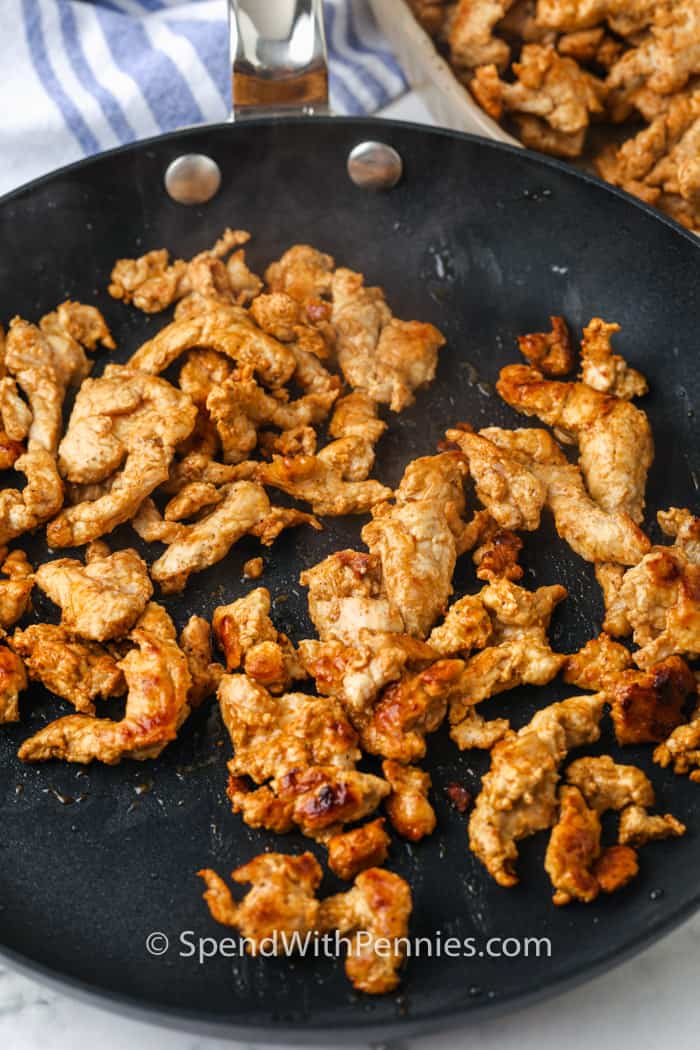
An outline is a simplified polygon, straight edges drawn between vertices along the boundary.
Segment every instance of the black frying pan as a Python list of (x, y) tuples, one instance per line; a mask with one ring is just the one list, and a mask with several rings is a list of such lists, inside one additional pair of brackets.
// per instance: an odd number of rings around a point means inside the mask
[[(516, 359), (515, 335), (543, 327), (550, 313), (563, 313), (576, 331), (595, 314), (622, 323), (619, 350), (648, 375), (652, 392), (645, 400), (658, 448), (648, 487), (649, 526), (657, 507), (697, 505), (700, 457), (694, 408), (700, 404), (698, 361), (698, 247), (693, 238), (643, 205), (556, 162), (472, 137), (393, 123), (317, 118), (190, 130), (127, 148), (63, 170), (7, 197), (0, 205), (0, 317), (36, 317), (67, 296), (95, 301), (118, 337), (120, 361), (165, 322), (112, 302), (105, 290), (114, 259), (164, 244), (186, 258), (211, 243), (228, 223), (252, 229), (249, 262), (258, 269), (294, 242), (309, 241), (383, 286), (397, 315), (436, 322), (448, 337), (434, 385), (392, 424), (379, 446), (377, 475), (393, 484), (410, 458), (431, 452), (451, 422), (523, 424), (490, 390), (501, 366)], [(509, 891), (496, 886), (467, 847), (466, 822), (447, 802), (444, 787), (455, 780), (476, 791), (487, 757), (457, 751), (442, 731), (431, 738), (428, 761), (440, 830), (417, 847), (395, 840), (388, 865), (410, 881), (416, 899), (412, 930), (415, 935), (551, 937), (552, 958), (420, 958), (409, 961), (400, 993), (376, 999), (352, 994), (338, 960), (210, 960), (204, 967), (179, 956), (177, 944), (162, 958), (150, 958), (143, 943), (149, 931), (219, 937), (226, 932), (209, 918), (194, 871), (208, 865), (225, 874), (263, 849), (302, 850), (309, 841), (252, 831), (230, 812), (223, 792), (228, 745), (213, 703), (193, 716), (157, 762), (81, 769), (60, 762), (25, 768), (15, 757), (21, 740), (68, 708), (34, 686), (22, 699), (22, 723), (0, 733), (0, 946), (8, 960), (71, 991), (179, 1027), (275, 1041), (384, 1038), (478, 1018), (562, 989), (628, 956), (690, 914), (700, 902), (700, 787), (651, 765), (650, 748), (627, 748), (623, 760), (639, 763), (653, 778), (661, 811), (670, 810), (690, 826), (685, 839), (644, 848), (639, 879), (614, 897), (556, 910), (542, 866), (545, 836), (522, 843), (521, 886)], [(553, 647), (572, 652), (600, 629), (602, 606), (591, 570), (546, 528), (526, 538), (527, 585), (563, 582), (571, 594), (553, 622)], [(362, 519), (330, 519), (321, 535), (300, 529), (284, 534), (270, 553), (262, 583), (272, 590), (276, 624), (297, 640), (311, 633), (298, 572), (340, 546), (358, 546)], [(184, 595), (168, 603), (178, 622), (246, 592), (240, 567), (259, 547), (251, 540), (240, 543), (222, 563), (192, 579)], [(206, 153), (222, 168), (222, 190), (207, 206), (185, 209), (163, 191), (163, 171), (182, 153)], [(404, 160), (404, 178), (393, 191), (378, 195), (358, 189), (345, 174), (348, 151), (367, 137), (393, 145)], [(538, 708), (572, 692), (558, 681), (544, 689), (522, 688), (488, 703), (487, 715), (507, 714), (518, 727)], [(477, 588), (471, 560), (465, 557), (454, 575), (457, 594)], [(27, 541), (33, 560), (45, 557), (42, 534)], [(597, 750), (620, 754), (607, 727)], [(125, 526), (117, 541), (134, 545), (136, 536)], [(37, 599), (39, 613), (53, 614)]]

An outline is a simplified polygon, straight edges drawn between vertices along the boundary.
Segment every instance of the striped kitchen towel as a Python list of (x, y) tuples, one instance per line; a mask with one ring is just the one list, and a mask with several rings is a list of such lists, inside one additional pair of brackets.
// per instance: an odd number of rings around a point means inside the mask
[[(0, 44), (3, 102), (0, 129), (0, 194), (65, 163), (135, 140), (193, 124), (226, 120), (229, 110), (229, 82), (227, 0), (0, 0), (2, 10)], [(379, 34), (365, 0), (324, 0), (331, 73), (331, 104), (336, 113), (357, 114), (375, 112), (406, 90), (402, 72)]]

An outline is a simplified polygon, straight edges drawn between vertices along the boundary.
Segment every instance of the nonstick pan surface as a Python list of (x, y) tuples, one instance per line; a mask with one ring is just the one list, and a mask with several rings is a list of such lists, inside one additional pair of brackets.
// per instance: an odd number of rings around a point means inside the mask
[[(655, 538), (654, 511), (670, 505), (697, 507), (700, 481), (698, 330), (698, 249), (694, 239), (643, 205), (554, 161), (466, 136), (386, 122), (317, 119), (218, 126), (186, 131), (98, 157), (36, 182), (0, 202), (0, 316), (5, 322), (16, 313), (33, 320), (67, 297), (96, 302), (119, 341), (116, 355), (98, 354), (94, 374), (110, 359), (124, 360), (168, 318), (146, 316), (107, 297), (106, 288), (113, 260), (163, 246), (185, 258), (211, 244), (227, 224), (253, 231), (247, 259), (257, 271), (294, 242), (310, 242), (383, 287), (397, 316), (435, 322), (447, 336), (435, 383), (390, 425), (378, 448), (377, 477), (392, 485), (410, 459), (432, 451), (452, 423), (523, 425), (491, 389), (501, 366), (518, 359), (515, 336), (545, 327), (550, 313), (562, 313), (576, 332), (595, 314), (623, 325), (616, 347), (649, 377), (651, 393), (644, 401), (658, 447), (648, 486), (648, 525)], [(683, 840), (649, 845), (641, 853), (641, 874), (626, 891), (588, 905), (555, 909), (542, 865), (546, 835), (522, 843), (519, 887), (499, 889), (467, 848), (467, 819), (448, 803), (444, 788), (455, 781), (476, 792), (487, 756), (457, 751), (442, 730), (429, 739), (428, 760), (440, 828), (415, 847), (395, 839), (388, 865), (410, 881), (415, 901), (413, 936), (474, 938), (480, 951), (490, 937), (548, 937), (552, 956), (447, 958), (423, 956), (409, 960), (400, 992), (375, 999), (352, 993), (339, 959), (211, 959), (199, 966), (178, 940), (182, 931), (217, 939), (228, 932), (209, 919), (195, 870), (209, 865), (224, 875), (265, 848), (300, 852), (310, 841), (251, 830), (230, 812), (224, 793), (229, 745), (213, 702), (194, 714), (158, 761), (81, 769), (61, 762), (25, 767), (15, 757), (21, 740), (69, 708), (34, 685), (22, 699), (22, 722), (0, 732), (0, 946), (7, 958), (36, 974), (114, 1006), (181, 1027), (273, 1041), (382, 1038), (475, 1019), (562, 989), (629, 955), (691, 913), (700, 902), (700, 786), (653, 766), (649, 747), (618, 750), (607, 725), (597, 749), (643, 766), (656, 785), (659, 811), (671, 811), (689, 826)], [(563, 582), (570, 596), (554, 616), (553, 648), (572, 652), (599, 631), (603, 608), (591, 567), (572, 554), (548, 525), (525, 538), (526, 586)], [(321, 535), (302, 529), (286, 532), (268, 554), (262, 584), (271, 589), (275, 623), (295, 640), (312, 634), (298, 573), (338, 547), (358, 546), (363, 518), (329, 519)], [(241, 565), (259, 549), (252, 539), (238, 544), (224, 561), (192, 579), (184, 595), (167, 602), (178, 623), (247, 592)], [(211, 155), (222, 169), (222, 190), (207, 206), (186, 208), (171, 202), (163, 188), (163, 171), (173, 158), (188, 151)], [(380, 195), (355, 188), (346, 175), (347, 152), (368, 137), (391, 143), (404, 159), (404, 178), (394, 190)], [(538, 708), (575, 692), (558, 681), (545, 688), (520, 688), (484, 705), (488, 717), (506, 714), (517, 728)], [(455, 571), (456, 594), (478, 589), (468, 555)], [(153, 930), (167, 934), (171, 948), (161, 957), (148, 956), (144, 940)], [(34, 562), (47, 557), (41, 532), (24, 543)], [(119, 544), (140, 545), (128, 526), (114, 537)], [(37, 594), (37, 611), (48, 619), (57, 613)], [(327, 876), (324, 893), (339, 885)]]

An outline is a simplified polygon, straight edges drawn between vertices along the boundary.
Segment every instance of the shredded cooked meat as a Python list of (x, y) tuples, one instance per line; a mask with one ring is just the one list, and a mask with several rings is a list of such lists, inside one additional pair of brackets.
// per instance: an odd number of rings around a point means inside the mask
[(636, 524), (642, 520), (647, 472), (653, 459), (653, 442), (647, 415), (626, 400), (595, 390), (586, 383), (566, 382), (546, 379), (535, 369), (522, 365), (511, 365), (502, 369), (497, 386), (498, 392), (508, 404), (527, 415), (537, 415), (540, 419), (576, 441), (579, 447), (581, 469), (592, 499), (608, 514), (627, 513)]
[(379, 818), (352, 830), (333, 836), (328, 842), (328, 865), (331, 871), (340, 878), (350, 881), (367, 868), (380, 866), (386, 861), (390, 839), (384, 828), (385, 818)]
[(488, 645), (468, 660), (452, 692), (450, 708), (450, 735), (460, 749), (472, 747), (489, 747), (508, 730), (508, 720), (500, 719), (487, 723), (473, 710), (475, 705), (492, 696), (522, 684), (542, 685), (552, 680), (565, 662), (566, 656), (552, 652), (547, 637), (547, 631), (554, 607), (566, 597), (566, 589), (556, 585), (530, 592), (507, 580), (501, 578), (483, 589), (476, 598), (491, 618), (492, 632)]
[(459, 536), (463, 527), (462, 516), (465, 504), (463, 485), (466, 469), (461, 453), (447, 452), (436, 456), (417, 459), (409, 465), (395, 494), (395, 502), (380, 504), (372, 509), (372, 521), (362, 529), (362, 537), (372, 553), (378, 556), (389, 601), (398, 612), (406, 632), (424, 638), (438, 616), (445, 611), (452, 588), (452, 579), (457, 557)]
[(189, 712), (187, 697), (191, 684), (187, 661), (174, 639), (137, 625), (129, 636), (136, 645), (116, 665), (123, 674), (128, 691), (124, 716), (119, 722), (86, 714), (70, 715), (54, 721), (24, 742), (19, 751), (19, 757), (27, 762), (60, 758), (70, 762), (87, 763), (97, 760), (107, 764), (115, 764), (126, 758), (142, 760), (157, 757), (177, 733)]
[(146, 565), (134, 549), (126, 549), (92, 558), (84, 565), (76, 559), (63, 558), (48, 562), (38, 568), (35, 579), (38, 585), (62, 610), (62, 626), (84, 639), (101, 642), (125, 636), (140, 617), (152, 595), (153, 590)]
[(339, 365), (349, 385), (364, 392), (376, 402), (388, 404), (392, 411), (401, 411), (413, 402), (415, 391), (431, 382), (435, 374), (438, 350), (446, 343), (444, 337), (433, 325), (396, 319), (386, 303), (382, 289), (365, 287), (363, 275), (341, 268), (334, 272), (332, 280), (332, 322), (336, 335), (336, 351)]
[(375, 867), (364, 871), (358, 875), (351, 890), (325, 899), (322, 903), (319, 914), (319, 925), (322, 930), (337, 929), (354, 940), (348, 950), (345, 966), (346, 973), (354, 988), (369, 994), (384, 994), (394, 989), (399, 982), (398, 969), (404, 959), (406, 938), (412, 907), (412, 897), (410, 889), (404, 879), (391, 872)]
[(1, 569), (6, 579), (0, 579), (0, 627), (5, 630), (9, 629), (31, 609), (31, 596), (35, 579), (31, 565), (24, 551), (17, 549), (8, 554), (6, 550), (2, 555)]
[(30, 678), (41, 682), (51, 692), (69, 701), (82, 714), (95, 714), (94, 699), (121, 695), (126, 689), (124, 678), (116, 660), (107, 649), (97, 643), (75, 640), (70, 632), (60, 625), (32, 624), (25, 629), (15, 631), (11, 639), (12, 648), (23, 658)]
[[(280, 954), (292, 946), (291, 938), (294, 933), (305, 934), (318, 928), (319, 904), (315, 894), (322, 877), (322, 869), (311, 852), (290, 856), (274, 852), (261, 854), (231, 873), (231, 879), (238, 884), (252, 883), (252, 887), (240, 903), (235, 901), (226, 883), (212, 869), (203, 869), (198, 873), (206, 883), (204, 897), (212, 916), (217, 922), (238, 928), (246, 941), (246, 949), (253, 955), (257, 954), (262, 944), (279, 934), (277, 950)], [(284, 943), (283, 936), (290, 937), (290, 942)]]
[[(491, 749), (491, 761), (469, 819), (469, 847), (499, 885), (514, 886), (520, 839), (552, 827), (546, 860), (556, 904), (589, 900), (625, 885), (637, 872), (637, 846), (684, 834), (685, 826), (671, 814), (653, 814), (654, 788), (642, 770), (604, 755), (580, 757), (559, 773), (570, 751), (597, 741), (606, 704), (620, 745), (656, 742), (654, 761), (700, 781), (700, 712), (696, 678), (684, 660), (700, 655), (700, 520), (684, 507), (658, 513), (658, 523), (672, 543), (653, 546), (640, 528), (653, 446), (647, 416), (630, 402), (648, 391), (646, 379), (611, 348), (618, 325), (594, 317), (583, 331), (579, 366), (565, 319), (517, 340), (526, 361), (503, 368), (497, 389), (508, 404), (555, 429), (451, 426), (436, 452), (409, 461), (395, 491), (370, 476), (389, 413), (402, 411), (434, 376), (443, 337), (433, 325), (395, 318), (382, 290), (310, 245), (293, 245), (259, 277), (246, 264), (243, 231), (228, 229), (215, 245), (186, 261), (159, 250), (114, 264), (110, 293), (149, 314), (175, 304), (174, 317), (135, 352), (127, 365), (110, 364), (93, 380), (86, 352), (115, 344), (97, 308), (67, 300), (34, 325), (16, 317), (0, 336), (0, 465), (26, 475), (27, 485), (0, 491), (0, 638), (0, 723), (19, 720), (19, 696), (31, 678), (77, 711), (32, 731), (18, 752), (22, 761), (116, 762), (157, 758), (194, 710), (214, 694), (232, 746), (226, 791), (232, 810), (252, 829), (308, 836), (351, 889), (319, 901), (322, 868), (311, 854), (262, 853), (232, 873), (233, 882), (252, 884), (240, 901), (213, 870), (201, 870), (213, 919), (241, 930), (253, 955), (280, 935), (346, 934), (346, 972), (356, 990), (379, 995), (397, 986), (412, 905), (409, 884), (384, 868), (393, 831), (416, 843), (436, 830), (429, 772), (416, 765), (449, 712), (449, 734), (459, 749)], [(483, 89), (485, 105), (509, 110), (572, 152), (581, 148), (589, 119), (607, 103), (651, 111), (648, 71), (609, 90), (626, 56), (670, 41), (659, 29), (688, 26), (641, 1), (635, 13), (613, 0), (515, 0), (411, 1), (419, 16), (463, 62), (462, 79)], [(271, 620), (271, 608), (289, 597), (250, 584), (265, 568), (254, 544), (271, 545), (286, 527), (321, 524), (311, 513), (270, 503), (266, 485), (305, 502), (320, 516), (366, 513), (361, 550), (337, 549), (300, 573), (317, 637), (289, 639)], [(559, 584), (522, 588), (521, 532), (535, 532), (550, 511), (558, 534), (594, 568), (607, 604), (604, 631), (571, 656), (552, 650), (549, 621), (568, 590)], [(683, 97), (657, 108), (666, 135), (644, 175), (646, 188), (696, 204), (694, 81)], [(594, 692), (542, 708), (516, 733), (506, 717), (486, 718), (477, 705), (522, 685), (544, 686), (563, 669), (565, 682)], [(220, 564), (240, 539), (240, 558), (207, 577), (212, 623), (177, 601), (178, 627), (152, 594), (182, 592), (190, 576)], [(87, 545), (84, 558), (52, 558), (34, 569), (21, 549), (8, 552), (6, 542), (44, 524), (50, 548)], [(150, 567), (135, 548), (112, 550), (101, 537), (128, 521), (144, 544), (163, 543)], [(60, 624), (28, 622), (34, 583), (61, 611)], [(601, 815), (619, 812), (618, 844), (601, 845)], [(455, 781), (445, 790), (460, 814), (471, 804), (471, 792)], [(523, 38), (513, 83), (500, 77), (516, 37)], [(98, 701), (126, 694), (122, 714), (102, 718)], [(62, 407), (70, 386), (78, 388), (64, 433)], [(176, 384), (160, 376), (184, 354)], [(457, 560), (469, 552), (464, 568), (485, 584), (471, 588)], [(329, 521), (327, 551), (345, 525)], [(579, 463), (570, 462), (559, 443), (578, 446)], [(631, 635), (636, 650), (612, 640)], [(596, 62), (596, 77), (576, 62)]]
[(568, 327), (562, 316), (550, 316), (551, 330), (548, 334), (543, 332), (526, 334), (518, 337), (518, 344), (522, 354), (531, 365), (550, 378), (561, 377), (570, 373), (574, 368), (576, 359)]
[(470, 819), (469, 838), (472, 850), (499, 884), (506, 887), (515, 885), (518, 880), (514, 867), (518, 855), (517, 841), (554, 824), (557, 813), (557, 786), (560, 764), (572, 748), (596, 741), (600, 732), (598, 726), (603, 710), (603, 699), (598, 696), (572, 698), (539, 710), (530, 722), (516, 733), (512, 733), (495, 745), (492, 751), (491, 768), (485, 776)]
[(595, 899), (600, 891), (610, 893), (626, 885), (638, 872), (636, 852), (628, 846), (620, 845), (602, 849), (600, 843), (601, 827), (599, 818), (595, 810), (589, 808), (577, 787), (562, 786), (559, 791), (560, 812), (550, 837), (545, 860), (545, 868), (554, 886), (553, 904), (560, 906), (575, 900), (588, 903)]
[(385, 807), (393, 828), (403, 837), (415, 842), (432, 833), (436, 826), (437, 820), (435, 812), (428, 799), (431, 782), (430, 774), (414, 766), (407, 765), (391, 760), (385, 760), (382, 764), (382, 770), (385, 778), (391, 786), (391, 794), (385, 802)]
[(546, 502), (553, 515), (557, 532), (579, 556), (590, 562), (610, 562), (634, 566), (650, 548), (649, 540), (626, 511), (608, 512), (592, 499), (586, 488), (580, 468), (568, 462), (562, 452), (548, 433), (534, 428), (511, 431), (489, 426), (480, 433), (524, 464), (547, 486)]
[(504, 529), (533, 531), (539, 528), (541, 511), (545, 503), (547, 492), (546, 486), (530, 471), (486, 438), (466, 428), (446, 431), (446, 439), (461, 449), (467, 457), (470, 473), (475, 482), (477, 496), (497, 523)]
[(19, 721), (19, 695), (27, 686), (27, 678), (24, 663), (18, 654), (6, 646), (0, 646), (0, 725)]
[(681, 657), (673, 656), (660, 663), (651, 666), (645, 671), (625, 670), (611, 676), (607, 679), (603, 688), (609, 703), (617, 740), (620, 745), (663, 742), (675, 728), (684, 721), (683, 709), (688, 698), (695, 693), (696, 684), (693, 674)]
[(479, 65), (469, 87), (481, 105), (494, 119), (499, 120), (506, 111), (526, 114), (543, 122), (557, 135), (570, 137), (579, 136), (583, 146), (581, 134), (588, 128), (591, 116), (598, 116), (604, 112), (604, 103), (607, 92), (606, 84), (593, 75), (582, 70), (575, 60), (561, 56), (551, 44), (528, 43), (523, 47), (520, 61), (513, 63), (512, 67), (517, 79), (512, 83), (500, 80), (495, 64)]

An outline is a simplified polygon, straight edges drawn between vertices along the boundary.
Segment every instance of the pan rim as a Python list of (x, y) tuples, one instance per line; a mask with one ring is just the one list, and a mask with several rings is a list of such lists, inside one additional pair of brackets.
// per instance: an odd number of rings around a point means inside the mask
[(164, 1005), (149, 1005), (131, 996), (91, 985), (83, 979), (69, 976), (0, 944), (0, 961), (9, 964), (20, 975), (37, 980), (56, 991), (113, 1015), (172, 1030), (213, 1037), (224, 1037), (255, 1043), (267, 1043), (272, 1039), (279, 1045), (323, 1045), (331, 1037), (341, 1045), (356, 1044), (358, 1038), (369, 1041), (422, 1036), (441, 1031), (451, 1031), (514, 1013), (547, 1001), (554, 1000), (625, 963), (671, 934), (700, 909), (700, 891), (676, 911), (658, 921), (593, 965), (581, 964), (562, 977), (555, 977), (538, 989), (513, 993), (493, 1002), (473, 1002), (470, 1007), (413, 1016), (397, 1017), (395, 1021), (382, 1023), (360, 1021), (342, 1029), (300, 1021), (286, 1021), (281, 1026), (250, 1024), (221, 1015)]
[(546, 169), (551, 169), (609, 193), (679, 234), (690, 244), (700, 248), (700, 238), (661, 211), (624, 190), (609, 183), (592, 173), (581, 170), (563, 160), (545, 155), (527, 148), (448, 128), (370, 116), (309, 116), (305, 117), (265, 117), (250, 119), (237, 126), (233, 121), (193, 125), (163, 134), (141, 139), (68, 163), (23, 184), (0, 197), (0, 209), (22, 195), (39, 188), (56, 178), (71, 174), (101, 160), (175, 140), (187, 135), (226, 130), (235, 132), (235, 128), (303, 126), (357, 125), (393, 128), (465, 141), (518, 158), (525, 157)]
[[(693, 896), (593, 964), (574, 965), (564, 976), (553, 976), (547, 984), (536, 990), (516, 991), (493, 1002), (471, 1001), (470, 1006), (401, 1017), (384, 1024), (359, 1019), (344, 1030), (302, 1021), (286, 1021), (283, 1026), (251, 1024), (229, 1016), (159, 1004), (154, 1005), (64, 973), (0, 944), (0, 960), (19, 972), (78, 1000), (119, 1015), (185, 1032), (242, 1039), (250, 1042), (275, 1041), (281, 1044), (322, 1043), (332, 1035), (337, 1042), (405, 1037), (429, 1033), (441, 1028), (452, 1030), (514, 1011), (556, 997), (620, 965), (677, 928), (700, 908), (700, 887)], [(564, 162), (519, 147), (451, 129), (371, 117), (325, 117), (267, 118), (246, 121), (241, 127), (327, 126), (339, 124), (364, 130), (370, 127), (433, 135), (473, 144), (536, 163), (543, 171), (552, 170), (598, 188), (631, 205), (698, 248), (700, 241), (695, 235), (658, 210), (588, 172), (581, 171)], [(67, 164), (17, 187), (0, 197), (0, 208), (6, 207), (26, 194), (108, 158), (212, 132), (235, 131), (235, 124), (225, 122), (217, 124), (202, 124), (137, 141)]]

